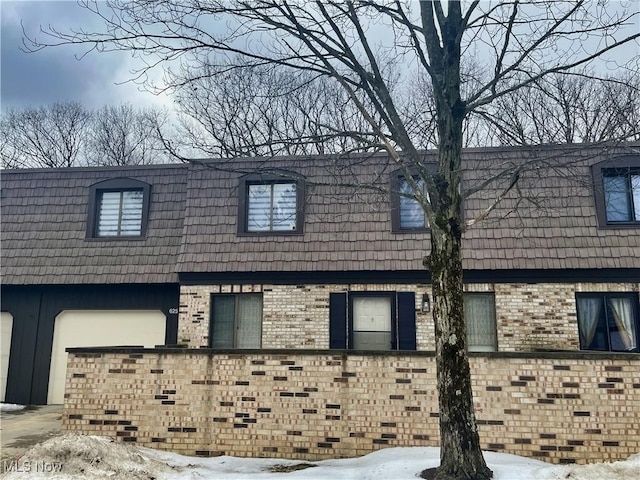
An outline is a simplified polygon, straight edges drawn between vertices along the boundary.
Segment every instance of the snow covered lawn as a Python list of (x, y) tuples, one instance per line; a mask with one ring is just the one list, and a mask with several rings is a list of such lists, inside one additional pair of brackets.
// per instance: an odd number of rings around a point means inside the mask
[(0, 412), (6, 412), (17, 411), (25, 409), (25, 405), (21, 405), (6, 403), (0, 403)]
[[(95, 480), (107, 478), (116, 479), (199, 480), (289, 480), (415, 480), (420, 471), (438, 464), (439, 448), (388, 448), (360, 458), (306, 462), (293, 460), (222, 457), (205, 459), (183, 456), (114, 442), (108, 438), (67, 434), (44, 442), (32, 448), (13, 464), (5, 465), (10, 470), (2, 478), (9, 480), (18, 479), (84, 479)], [(555, 466), (539, 461), (511, 455), (487, 452), (485, 457), (497, 480), (623, 480), (640, 478), (640, 453), (623, 462), (577, 466)]]

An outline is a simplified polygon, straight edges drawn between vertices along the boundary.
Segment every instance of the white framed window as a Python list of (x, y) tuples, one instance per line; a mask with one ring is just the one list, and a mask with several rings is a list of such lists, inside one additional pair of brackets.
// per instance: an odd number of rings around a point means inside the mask
[(393, 302), (392, 297), (388, 295), (382, 296), (362, 296), (354, 295), (352, 300), (353, 330), (352, 335), (353, 337), (352, 348), (356, 350), (391, 350), (393, 346), (392, 311)]

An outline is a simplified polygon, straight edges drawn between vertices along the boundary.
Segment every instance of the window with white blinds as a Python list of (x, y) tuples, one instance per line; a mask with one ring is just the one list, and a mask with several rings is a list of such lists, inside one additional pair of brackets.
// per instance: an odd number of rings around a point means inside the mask
[(210, 338), (209, 343), (211, 348), (240, 348), (247, 349), (252, 348), (256, 349), (261, 347), (262, 317), (262, 296), (254, 294), (242, 294), (238, 295), (228, 294), (212, 295), (210, 331)]
[(495, 303), (494, 294), (490, 293), (464, 293), (464, 311), (467, 328), (467, 333), (468, 347), (469, 351), (475, 351), (484, 352), (497, 350)]
[[(413, 191), (408, 181), (403, 177), (400, 181), (400, 194), (399, 205), (400, 227), (402, 229), (422, 229), (428, 226), (424, 210), (420, 204), (415, 198), (411, 198), (404, 195), (413, 195)], [(418, 178), (416, 181), (420, 189), (424, 190), (424, 181)]]
[(267, 184), (248, 184), (247, 228), (248, 232), (271, 231), (295, 231), (297, 221), (297, 195), (295, 183), (271, 183)]
[(105, 191), (100, 193), (99, 200), (97, 224), (97, 236), (102, 237), (127, 236), (140, 236), (142, 232), (143, 204), (144, 196), (143, 190), (125, 190), (123, 191)]

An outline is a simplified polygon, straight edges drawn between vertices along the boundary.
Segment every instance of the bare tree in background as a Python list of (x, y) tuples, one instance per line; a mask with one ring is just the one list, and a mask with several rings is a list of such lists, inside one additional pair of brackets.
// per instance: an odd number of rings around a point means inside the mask
[[(198, 75), (197, 69), (189, 74), (195, 79), (176, 92), (176, 105), (182, 116), (181, 126), (172, 147), (177, 153), (179, 144), (186, 150), (206, 156), (229, 158), (234, 157), (323, 154), (378, 150), (382, 147), (371, 134), (363, 117), (339, 85), (325, 77), (316, 78), (307, 72), (291, 72), (271, 66), (255, 66), (218, 74)], [(554, 74), (509, 93), (466, 117), (463, 125), (464, 147), (511, 146), (587, 143), (640, 140), (640, 77), (623, 72), (602, 78)], [(437, 147), (434, 97), (431, 84), (423, 76), (412, 79), (398, 97), (399, 110), (406, 121), (407, 133), (417, 148), (428, 149)]]
[(163, 129), (166, 122), (166, 114), (156, 109), (137, 109), (129, 104), (123, 104), (116, 106), (105, 106), (93, 113), (91, 127), (88, 131), (86, 160), (89, 165), (107, 165), (116, 166), (161, 163), (167, 161), (167, 155), (158, 136), (158, 132)]
[[(213, 69), (201, 71), (206, 76), (259, 65), (275, 65), (334, 79), (367, 123), (363, 136), (372, 137), (387, 151), (394, 167), (402, 171), (415, 199), (422, 205), (430, 225), (430, 242), (424, 263), (431, 274), (435, 331), (441, 451), (441, 463), (435, 475), (439, 479), (486, 479), (492, 476), (482, 457), (474, 410), (463, 312), (461, 243), (465, 223), (461, 215), (463, 197), (482, 191), (483, 183), (461, 190), (461, 154), (465, 137), (463, 125), (467, 117), (504, 97), (556, 73), (578, 74), (598, 59), (626, 46), (633, 52), (640, 33), (622, 27), (635, 24), (639, 14), (635, 3), (582, 1), (489, 2), (467, 1), (374, 2), (366, 0), (342, 2), (224, 1), (186, 0), (182, 2), (113, 0), (106, 2), (80, 2), (104, 20), (104, 32), (63, 32), (49, 29), (50, 41), (31, 41), (33, 50), (48, 45), (83, 44), (98, 50), (118, 49), (140, 53), (148, 62), (140, 77), (156, 66), (168, 66), (177, 61)], [(406, 85), (406, 68), (419, 69), (432, 86), (438, 165), (434, 172), (426, 167), (410, 132), (411, 120), (404, 117), (400, 95)], [(468, 226), (487, 216), (518, 182), (520, 172), (517, 168), (496, 173), (504, 188), (479, 218), (466, 220)], [(473, 83), (464, 72), (465, 59), (481, 57), (482, 70)], [(168, 87), (182, 86), (193, 80), (168, 70)], [(624, 61), (629, 72), (638, 74), (638, 55)], [(234, 63), (239, 54), (244, 61)]]
[(64, 102), (36, 108), (10, 109), (2, 113), (0, 121), (0, 160), (3, 168), (65, 167), (95, 165), (135, 165), (167, 162), (169, 156), (160, 138), (161, 131), (167, 127), (167, 115), (158, 109), (139, 109), (127, 104), (116, 106), (106, 106), (96, 111), (87, 109), (77, 102)]
[(604, 79), (556, 74), (539, 80), (500, 98), (494, 103), (478, 112), (475, 121), (482, 125), (480, 139), (496, 145), (519, 145), (589, 143), (598, 143), (608, 141), (640, 141), (640, 76), (627, 73), (618, 76), (614, 74)]
[(191, 69), (184, 74), (193, 80), (176, 92), (176, 107), (182, 115), (181, 128), (178, 135), (186, 149), (215, 157), (234, 157), (324, 154), (369, 150), (379, 143), (368, 132), (365, 120), (349, 99), (340, 85), (328, 77), (320, 77), (310, 72), (297, 72), (271, 66), (247, 66), (247, 68), (231, 70), (218, 74), (211, 70), (204, 75), (201, 69)]
[(10, 109), (3, 113), (0, 125), (2, 164), (5, 168), (46, 167), (68, 167), (76, 165), (81, 157), (88, 124), (91, 114), (79, 102), (67, 102), (65, 103), (56, 103), (48, 107), (30, 108), (22, 110)]

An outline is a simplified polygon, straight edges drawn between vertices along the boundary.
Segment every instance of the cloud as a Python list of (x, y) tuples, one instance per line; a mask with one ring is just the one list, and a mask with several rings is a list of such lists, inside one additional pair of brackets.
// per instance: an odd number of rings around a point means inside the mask
[(70, 46), (51, 47), (34, 53), (25, 53), (23, 45), (23, 26), (28, 35), (45, 40), (40, 28), (46, 29), (50, 25), (59, 30), (66, 30), (71, 28), (98, 29), (100, 25), (97, 18), (73, 2), (67, 1), (1, 1), (0, 5), (1, 13), (1, 102), (2, 108), (36, 106), (71, 100), (79, 101), (89, 108), (101, 107), (106, 104), (117, 104), (125, 101), (140, 105), (167, 104), (168, 100), (143, 92), (133, 83), (119, 84), (129, 79), (129, 72), (133, 66), (131, 56), (126, 52), (91, 53), (78, 60), (85, 51), (82, 47)]

